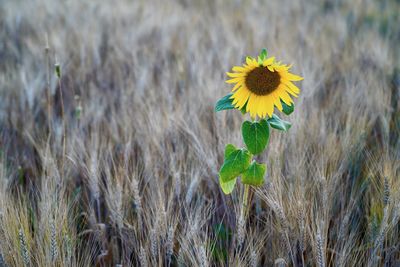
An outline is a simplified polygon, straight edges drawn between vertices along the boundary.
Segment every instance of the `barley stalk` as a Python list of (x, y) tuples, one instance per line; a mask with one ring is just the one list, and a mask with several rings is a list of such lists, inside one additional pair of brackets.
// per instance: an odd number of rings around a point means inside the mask
[(151, 255), (153, 259), (156, 259), (158, 252), (158, 238), (157, 231), (155, 228), (150, 231), (150, 249)]
[(166, 250), (168, 266), (170, 264), (172, 255), (173, 255), (174, 241), (174, 236), (175, 232), (173, 227), (169, 227), (167, 234), (166, 246)]
[(209, 265), (207, 256), (205, 247), (203, 246), (205, 245), (201, 245), (199, 249), (199, 253), (200, 265), (202, 267), (208, 267)]
[(384, 188), (383, 201), (385, 208), (388, 205), (390, 196), (390, 187), (388, 179), (389, 178), (385, 176), (384, 179)]
[(138, 182), (135, 177), (133, 177), (131, 183), (131, 188), (133, 195), (133, 202), (135, 206), (138, 223), (139, 228), (141, 232), (141, 230), (143, 226), (142, 217), (142, 208), (141, 197), (139, 192), (139, 186)]
[(324, 241), (324, 240), (318, 227), (316, 238), (317, 259), (317, 263), (319, 267), (325, 267), (325, 251), (324, 246), (325, 248)]
[(57, 260), (58, 254), (58, 249), (56, 237), (56, 227), (54, 221), (55, 220), (51, 220), (50, 225), (51, 240), (50, 241), (50, 248), (51, 260), (53, 263)]
[(258, 256), (257, 252), (253, 251), (252, 251), (250, 255), (250, 264), (248, 264), (252, 267), (257, 267), (258, 265)]
[(383, 248), (384, 241), (387, 227), (388, 215), (388, 208), (387, 205), (384, 209), (384, 213), (382, 221), (380, 227), (379, 233), (377, 238), (375, 242), (374, 251), (375, 256), (377, 254), (379, 250)]
[(240, 215), (238, 222), (237, 231), (237, 242), (239, 247), (243, 244), (245, 237), (245, 224), (244, 217), (243, 219)]
[(29, 248), (28, 250), (26, 239), (24, 232), (22, 228), (20, 228), (18, 233), (20, 246), (20, 253), (25, 267), (29, 267), (30, 265)]
[(147, 267), (148, 265), (148, 263), (145, 249), (142, 247), (140, 247), (139, 255), (139, 259), (140, 265), (142, 267)]

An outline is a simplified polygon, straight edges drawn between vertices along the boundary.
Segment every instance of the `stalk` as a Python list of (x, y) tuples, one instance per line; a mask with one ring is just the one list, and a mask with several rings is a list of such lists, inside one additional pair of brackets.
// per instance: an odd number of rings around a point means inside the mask
[(48, 36), (46, 33), (46, 44), (45, 48), (46, 68), (46, 87), (47, 103), (47, 115), (48, 123), (49, 134), (50, 136), (52, 124), (51, 126), (52, 120), (52, 107), (51, 98), (50, 79), (50, 56), (49, 54), (50, 50), (49, 45)]
[(62, 140), (63, 144), (62, 145), (62, 155), (61, 176), (63, 176), (64, 167), (66, 152), (66, 127), (65, 114), (64, 107), (62, 90), (61, 83), (61, 70), (60, 65), (56, 60), (55, 69), (58, 80), (59, 89), (61, 104), (61, 113), (62, 125), (63, 133)]
[(242, 201), (241, 218), (243, 220), (244, 220), (247, 213), (248, 201), (250, 186), (251, 185), (245, 184), (244, 187), (243, 197)]
[(238, 245), (241, 246), (244, 241), (245, 223), (247, 213), (250, 185), (246, 184), (244, 184), (244, 188), (242, 201), (242, 205), (239, 219), (238, 226)]

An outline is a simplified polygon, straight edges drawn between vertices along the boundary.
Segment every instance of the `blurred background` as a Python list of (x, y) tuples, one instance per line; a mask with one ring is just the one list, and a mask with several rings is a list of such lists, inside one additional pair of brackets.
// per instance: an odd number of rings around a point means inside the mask
[[(0, 0), (0, 266), (274, 266), (399, 266), (400, 218), (399, 164), (400, 150), (400, 1), (394, 0), (225, 1), (154, 0), (148, 1), (38, 1)], [(287, 134), (272, 132), (268, 153), (259, 159), (267, 163), (266, 184), (261, 188), (252, 190), (251, 210), (246, 225), (238, 225), (241, 185), (229, 197), (223, 194), (218, 185), (218, 171), (222, 163), (224, 144), (242, 145), (240, 128), (243, 118), (239, 111), (214, 112), (214, 103), (230, 91), (225, 74), (232, 66), (242, 64), (247, 56), (256, 56), (262, 48), (286, 64), (293, 63), (293, 72), (305, 78), (299, 85), (302, 94), (295, 101), (295, 112), (287, 119), (293, 125)], [(245, 235), (243, 245), (236, 241)]]

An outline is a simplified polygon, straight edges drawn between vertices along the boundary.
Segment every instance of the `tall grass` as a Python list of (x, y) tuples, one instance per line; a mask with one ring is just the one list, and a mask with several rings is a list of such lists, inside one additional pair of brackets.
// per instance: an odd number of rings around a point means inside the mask
[[(399, 266), (400, 238), (400, 163), (400, 50), (400, 4), (395, 0), (329, 1), (223, 1), (34, 1), (0, 1), (0, 266), (357, 266)], [(276, 56), (294, 64), (294, 72), (304, 76), (301, 96), (296, 102), (296, 110), (290, 119), (293, 125), (288, 134), (272, 133), (268, 155), (262, 156), (267, 165), (267, 181), (263, 188), (250, 191), (249, 216), (245, 223), (240, 220), (240, 193), (224, 196), (219, 187), (217, 173), (224, 145), (228, 141), (240, 145), (239, 129), (242, 117), (234, 112), (215, 114), (212, 105), (229, 90), (224, 84), (224, 72), (241, 62), (246, 54), (254, 55), (263, 47)], [(63, 71), (59, 81), (55, 71), (56, 57)]]

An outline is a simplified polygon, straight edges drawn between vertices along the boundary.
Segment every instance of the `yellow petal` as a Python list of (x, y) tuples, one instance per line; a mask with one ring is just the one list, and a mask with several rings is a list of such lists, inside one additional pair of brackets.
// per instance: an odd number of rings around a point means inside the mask
[(246, 66), (247, 68), (247, 73), (248, 73), (253, 70), (259, 66), (257, 62), (256, 61), (251, 64)]
[(264, 118), (268, 115), (267, 110), (268, 112), (269, 98), (264, 96), (263, 99), (262, 105), (263, 105), (262, 109), (263, 109), (262, 113), (262, 117)]
[(263, 118), (265, 113), (265, 96), (259, 96), (258, 104), (258, 108), (257, 113), (260, 118)]
[(290, 81), (299, 81), (304, 79), (303, 77), (289, 73), (284, 73), (283, 76)]
[(264, 99), (265, 97), (264, 96), (260, 96), (259, 98), (258, 105), (258, 115), (261, 119), (262, 118), (265, 116)]
[(255, 112), (257, 116), (261, 116), (261, 114), (259, 112), (260, 100), (261, 96), (257, 96), (259, 95), (255, 96), (254, 106)]
[(279, 95), (277, 94), (279, 93), (273, 92), (273, 96), (275, 101), (274, 102), (275, 106), (277, 107), (279, 111), (282, 111), (283, 107), (282, 109), (282, 106)]
[(242, 98), (242, 101), (238, 104), (240, 104), (239, 108), (242, 109), (246, 103), (247, 103), (250, 96), (250, 91), (246, 91), (242, 94), (244, 94)]
[(246, 112), (250, 112), (251, 107), (251, 103), (253, 103), (253, 97), (252, 99), (253, 94), (251, 93), (250, 93), (246, 107)]
[(266, 116), (266, 111), (265, 107), (262, 103), (263, 103), (263, 99), (261, 102), (261, 108), (260, 109), (261, 115), (260, 116), (261, 118), (265, 118)]
[(246, 63), (249, 65), (251, 65), (252, 61), (252, 58), (250, 57), (246, 57)]
[(255, 99), (256, 94), (251, 93), (249, 97), (248, 102), (246, 107), (246, 111), (249, 112), (252, 117), (255, 117), (255, 113), (256, 113), (254, 108), (255, 102), (256, 97)]
[(243, 77), (247, 75), (246, 73), (234, 73), (226, 72), (227, 76), (234, 78), (239, 77)]
[(229, 83), (227, 84), (231, 83), (244, 82), (244, 77), (236, 77), (238, 78), (234, 78), (226, 81), (226, 83)]
[(299, 92), (300, 94), (300, 89), (291, 82), (284, 79), (281, 79), (281, 81), (286, 87), (286, 91), (287, 91), (291, 94), (296, 97), (298, 97)]
[(240, 93), (240, 102), (239, 100), (240, 107), (243, 107), (247, 101), (249, 97), (251, 92), (245, 88), (243, 88)]
[(250, 66), (254, 68), (259, 66), (258, 62), (256, 61), (258, 60), (253, 59), (249, 65)]
[(238, 72), (245, 72), (246, 70), (246, 68), (245, 67), (235, 66), (232, 68), (233, 71)]
[(232, 90), (230, 91), (235, 92), (241, 85), (242, 87), (242, 83), (236, 83)]
[(243, 88), (238, 89), (235, 93), (234, 92), (230, 98), (231, 99), (233, 99), (233, 104), (236, 104), (241, 98)]
[(275, 58), (276, 57), (271, 57), (269, 58), (264, 60), (263, 62), (263, 66), (266, 67), (268, 65), (272, 64), (274, 62)]
[(275, 69), (279, 72), (284, 72), (288, 73), (286, 72), (290, 69), (291, 65), (287, 66), (288, 65), (279, 65), (274, 67), (276, 68)]
[(231, 99), (233, 99), (233, 103), (235, 107), (240, 109), (244, 106), (247, 101), (247, 100), (249, 97), (250, 91), (243, 87), (241, 88), (231, 96)]
[(250, 104), (251, 106), (250, 108), (252, 117), (257, 115), (257, 102), (258, 96), (254, 94), (253, 94), (250, 99), (252, 99), (251, 105), (250, 102), (249, 101), (248, 105)]
[(285, 67), (283, 66), (276, 66), (274, 67), (276, 71), (281, 72), (286, 71)]
[(300, 89), (291, 82), (285, 79), (281, 79), (281, 83), (283, 83), (285, 85), (292, 91), (296, 94), (299, 94), (300, 93)]
[(293, 102), (293, 101), (286, 91), (284, 90), (280, 91), (279, 94), (280, 97), (285, 103), (286, 104), (290, 106)]
[(271, 113), (272, 116), (274, 106), (273, 99), (271, 95), (270, 93), (270, 95), (262, 96), (261, 98), (259, 110), (261, 111), (261, 117), (264, 118)]
[(298, 96), (298, 94), (294, 93), (290, 88), (286, 87), (286, 91), (291, 95), (297, 98)]
[(267, 65), (267, 68), (272, 72), (274, 72), (275, 71), (273, 67), (271, 65)]
[(272, 99), (268, 99), (268, 103), (266, 107), (266, 112), (270, 118), (271, 117), (272, 117), (273, 112), (274, 110), (274, 106), (271, 100)]

